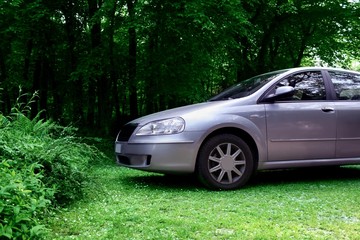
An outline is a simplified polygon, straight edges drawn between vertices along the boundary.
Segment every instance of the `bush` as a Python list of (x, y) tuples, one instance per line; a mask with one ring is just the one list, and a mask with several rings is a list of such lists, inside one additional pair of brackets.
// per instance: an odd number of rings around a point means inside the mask
[(30, 109), (29, 105), (33, 97), (28, 104), (17, 104), (9, 116), (0, 115), (0, 238), (38, 238), (44, 233), (45, 227), (39, 224), (40, 217), (54, 206), (61, 206), (82, 197), (84, 186), (87, 180), (86, 171), (90, 163), (97, 162), (105, 157), (96, 148), (81, 142), (83, 140), (75, 136), (75, 129), (71, 127), (62, 127), (50, 120), (45, 121), (38, 118), (31, 120), (26, 115)]
[(98, 161), (99, 154), (96, 149), (86, 144), (80, 142), (80, 139), (70, 134), (72, 130), (68, 128), (63, 128), (49, 121), (44, 122), (38, 119), (30, 120), (22, 114), (18, 114), (14, 121), (9, 121), (6, 127), (0, 130), (0, 154), (8, 159), (14, 160), (15, 162), (24, 164), (28, 166), (34, 163), (41, 164), (38, 170), (43, 173), (43, 181), (47, 187), (55, 187), (55, 200), (57, 204), (65, 204), (69, 201), (77, 199), (81, 196), (83, 185), (86, 179), (85, 171), (90, 161)]
[(50, 200), (53, 195), (52, 189), (46, 188), (40, 179), (42, 178), (41, 174), (34, 172), (41, 166), (36, 164), (32, 164), (28, 166), (19, 166), (19, 164), (11, 160), (6, 160), (2, 159), (0, 163), (0, 184), (0, 238), (5, 237), (12, 239), (27, 237), (33, 238), (41, 236), (46, 228), (38, 223), (38, 217), (44, 213), (50, 204)]

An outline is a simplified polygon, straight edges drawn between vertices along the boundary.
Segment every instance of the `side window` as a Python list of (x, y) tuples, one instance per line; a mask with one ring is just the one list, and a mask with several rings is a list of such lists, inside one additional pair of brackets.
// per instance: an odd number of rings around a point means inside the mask
[(338, 100), (360, 100), (360, 75), (342, 72), (329, 72), (331, 79), (332, 83), (333, 83)]
[(282, 80), (278, 83), (276, 87), (285, 86), (291, 86), (295, 88), (295, 93), (292, 99), (283, 99), (286, 100), (326, 100), (326, 92), (324, 83), (322, 75), (320, 71), (310, 71), (306, 72), (297, 73), (286, 78)]

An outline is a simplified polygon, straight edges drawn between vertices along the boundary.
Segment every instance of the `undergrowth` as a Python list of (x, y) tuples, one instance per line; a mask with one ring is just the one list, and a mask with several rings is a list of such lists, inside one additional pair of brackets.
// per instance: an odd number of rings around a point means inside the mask
[(50, 120), (43, 120), (38, 116), (33, 119), (29, 119), (30, 105), (37, 98), (35, 93), (28, 102), (21, 101), (29, 96), (20, 94), (18, 101), (9, 115), (5, 116), (0, 113), (0, 239), (22, 239), (41, 238), (46, 233), (46, 227), (40, 224), (41, 218), (56, 207), (63, 206), (82, 197), (84, 187), (88, 180), (86, 172), (90, 165), (104, 159), (104, 155), (94, 147), (82, 142), (82, 139), (75, 135), (76, 129), (72, 127), (63, 127)]

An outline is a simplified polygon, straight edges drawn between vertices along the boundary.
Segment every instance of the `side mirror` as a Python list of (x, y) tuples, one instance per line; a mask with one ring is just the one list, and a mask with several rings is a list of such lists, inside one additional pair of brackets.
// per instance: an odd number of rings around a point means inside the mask
[(267, 95), (263, 100), (263, 102), (273, 102), (277, 100), (284, 99), (288, 98), (293, 96), (295, 92), (294, 88), (290, 86), (281, 86), (283, 87), (278, 87), (275, 91), (275, 93)]

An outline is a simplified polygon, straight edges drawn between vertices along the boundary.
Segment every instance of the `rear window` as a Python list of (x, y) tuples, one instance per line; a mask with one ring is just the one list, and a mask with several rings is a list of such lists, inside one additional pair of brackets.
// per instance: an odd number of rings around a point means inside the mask
[(332, 71), (330, 72), (329, 72), (331, 79), (332, 82), (334, 86), (336, 95), (338, 100), (355, 100), (359, 101), (360, 99), (360, 75), (344, 72), (340, 72)]

